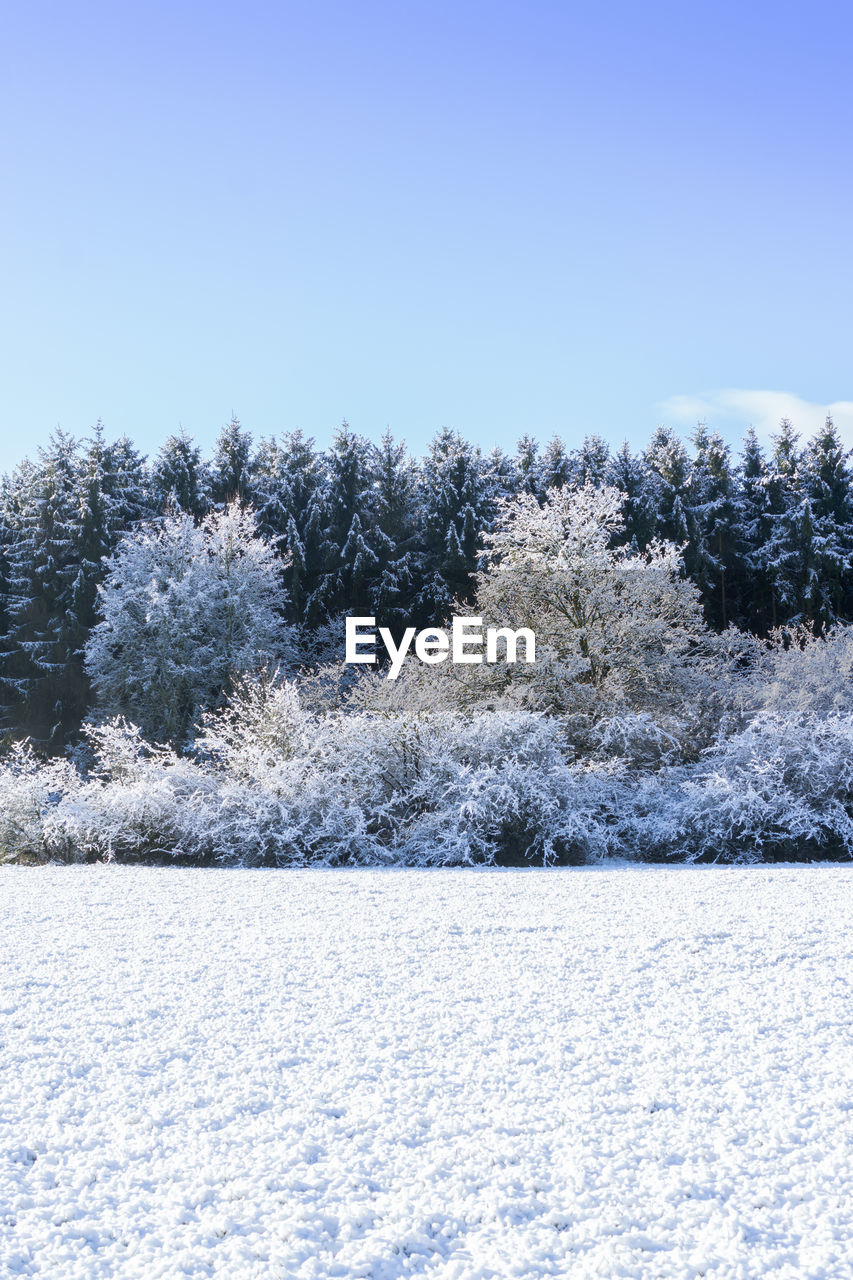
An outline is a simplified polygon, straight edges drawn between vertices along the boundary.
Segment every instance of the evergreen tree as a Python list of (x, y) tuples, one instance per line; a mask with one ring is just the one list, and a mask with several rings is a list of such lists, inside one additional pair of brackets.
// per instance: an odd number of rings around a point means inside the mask
[(853, 585), (850, 571), (853, 564), (853, 506), (848, 452), (843, 449), (831, 416), (827, 416), (824, 427), (809, 443), (802, 457), (801, 478), (803, 497), (808, 504), (813, 554), (804, 600), (806, 618), (817, 630), (824, 631), (840, 618), (849, 615)]
[(480, 453), (449, 428), (444, 428), (434, 437), (423, 465), (422, 490), (423, 528), (427, 559), (427, 578), (421, 601), (423, 613), (434, 621), (446, 616), (454, 599), (469, 600), (472, 596), (479, 553), (479, 533), (483, 526), (487, 497), (483, 480), (483, 468)]
[(689, 551), (688, 572), (700, 588), (706, 619), (711, 626), (724, 629), (738, 612), (738, 594), (742, 584), (743, 549), (740, 543), (735, 478), (731, 467), (730, 450), (717, 433), (710, 433), (702, 424), (694, 435), (695, 456), (691, 473), (690, 527), (693, 535)]
[(160, 511), (183, 512), (199, 518), (210, 508), (210, 482), (208, 473), (202, 461), (200, 450), (193, 445), (192, 439), (182, 429), (179, 435), (170, 436), (162, 448), (154, 465), (152, 475), (152, 486)]
[(105, 558), (112, 553), (121, 534), (154, 512), (147, 496), (144, 463), (125, 437), (109, 445), (99, 420), (90, 439), (80, 443), (59, 431), (34, 467), (25, 463), (5, 485), (3, 495), (4, 553), (3, 557), (5, 637), (2, 669), (6, 727), (23, 729), (51, 749), (59, 749), (75, 731), (86, 713), (90, 689), (82, 664), (82, 648), (97, 619), (97, 590), (105, 571)]
[(739, 623), (758, 634), (765, 634), (773, 625), (774, 582), (767, 555), (767, 548), (772, 526), (771, 498), (768, 467), (754, 428), (750, 426), (745, 437), (739, 470), (738, 517), (739, 538), (743, 551), (743, 573)]
[(115, 548), (117, 538), (143, 521), (154, 517), (157, 509), (156, 498), (144, 458), (135, 448), (127, 436), (123, 436), (107, 445), (104, 456), (102, 485), (108, 506), (107, 520), (110, 532), (109, 548), (110, 554)]
[(87, 688), (81, 665), (81, 650), (89, 620), (88, 564), (81, 564), (85, 517), (84, 483), (78, 442), (59, 430), (40, 453), (37, 465), (24, 464), (12, 476), (12, 486), (18, 491), (14, 507), (5, 513), (11, 536), (6, 553), (8, 584), (6, 601), (7, 629), (3, 666), (4, 718), (8, 728), (24, 727), (27, 733), (50, 750), (61, 750), (67, 735), (78, 724), (85, 708)]
[(496, 446), (481, 460), (480, 469), (482, 497), (482, 520), (484, 529), (490, 529), (498, 513), (501, 503), (517, 494), (519, 490), (519, 479), (515, 460), (504, 452), (500, 447)]
[(216, 443), (215, 452), (210, 469), (210, 497), (213, 506), (219, 511), (235, 499), (243, 503), (249, 497), (252, 444), (251, 435), (243, 430), (238, 418), (232, 414), (231, 420), (221, 431)]
[(373, 584), (378, 574), (379, 562), (372, 545), (372, 532), (375, 520), (371, 447), (367, 440), (351, 431), (345, 420), (326, 455), (326, 482), (324, 500), (323, 554), (324, 572), (308, 607), (313, 613), (321, 609), (329, 616), (339, 613), (365, 614), (369, 607)]
[(339, 597), (345, 611), (361, 613), (368, 608), (379, 570), (379, 558), (367, 540), (358, 510), (353, 515), (349, 530), (338, 559), (336, 571)]
[(573, 451), (570, 457), (571, 471), (571, 481), (578, 489), (588, 484), (599, 488), (605, 483), (609, 464), (609, 447), (602, 438), (594, 434), (586, 437), (579, 448)]
[(607, 473), (606, 482), (620, 490), (624, 496), (622, 510), (624, 526), (614, 537), (614, 545), (626, 545), (637, 551), (644, 551), (655, 536), (658, 492), (657, 479), (646, 465), (643, 459), (633, 454), (626, 441), (610, 461)]
[(320, 582), (324, 571), (325, 478), (323, 468), (312, 439), (305, 438), (300, 429), (282, 435), (281, 443), (271, 439), (262, 441), (253, 463), (250, 490), (261, 534), (274, 544), (285, 560), (283, 579), (288, 595), (290, 620), (299, 624), (317, 620), (317, 615), (309, 616), (308, 605)]
[(562, 488), (571, 483), (573, 475), (572, 463), (567, 454), (563, 441), (555, 435), (545, 448), (542, 460), (541, 469), (542, 487), (545, 492), (553, 488)]
[(538, 498), (542, 497), (543, 491), (540, 462), (538, 457), (539, 447), (537, 442), (526, 434), (518, 441), (515, 460), (515, 467), (517, 475), (517, 491), (531, 494)]
[(690, 462), (682, 441), (668, 428), (661, 426), (656, 430), (644, 455), (645, 464), (654, 477), (656, 516), (656, 536), (681, 546), (689, 542), (691, 535), (689, 514), (690, 504)]
[(374, 541), (377, 563), (372, 596), (371, 611), (381, 625), (390, 626), (395, 633), (409, 625), (413, 601), (422, 584), (423, 558), (419, 553), (417, 523), (417, 475), (414, 463), (407, 453), (405, 443), (396, 443), (387, 430), (374, 454)]
[(803, 508), (800, 478), (800, 451), (798, 447), (798, 435), (789, 419), (781, 419), (779, 431), (773, 438), (766, 480), (767, 510), (767, 536), (760, 558), (769, 579), (771, 590), (770, 626), (774, 628), (787, 622), (802, 620), (805, 610), (804, 588), (809, 574), (808, 566), (811, 556), (811, 516)]

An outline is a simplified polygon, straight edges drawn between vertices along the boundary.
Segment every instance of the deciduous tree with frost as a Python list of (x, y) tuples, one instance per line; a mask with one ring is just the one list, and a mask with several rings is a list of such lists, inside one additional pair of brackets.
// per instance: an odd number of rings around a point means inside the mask
[(531, 495), (523, 493), (506, 503), (493, 531), (486, 536), (487, 568), (479, 577), (477, 611), (500, 626), (530, 627), (537, 636), (537, 664), (491, 670), (530, 684), (531, 696), (547, 699), (554, 710), (576, 709), (593, 695), (612, 706), (620, 702), (636, 708), (671, 704), (674, 695), (685, 696), (707, 668), (711, 639), (704, 624), (696, 586), (683, 576), (679, 551), (673, 544), (655, 541), (642, 553), (612, 545), (623, 528), (623, 494), (615, 488), (586, 485), (578, 489), (551, 489), (542, 505)]
[(182, 742), (199, 714), (219, 701), (235, 674), (256, 668), (282, 653), (287, 637), (279, 612), (284, 604), (279, 565), (269, 544), (257, 535), (254, 514), (234, 503), (196, 525), (189, 515), (170, 516), (123, 539), (111, 561), (100, 592), (103, 620), (95, 627), (86, 646), (85, 660), (102, 712), (127, 715), (152, 740)]

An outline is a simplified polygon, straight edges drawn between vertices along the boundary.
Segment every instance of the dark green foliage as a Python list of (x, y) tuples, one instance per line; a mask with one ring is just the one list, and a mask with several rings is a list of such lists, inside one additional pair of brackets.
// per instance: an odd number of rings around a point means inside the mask
[(277, 547), (286, 561), (284, 579), (288, 600), (288, 617), (291, 622), (315, 624), (323, 614), (314, 602), (325, 568), (324, 534), (325, 528), (325, 474), (321, 458), (315, 451), (314, 442), (298, 430), (283, 435), (280, 443), (272, 439), (262, 441), (252, 464), (249, 497), (257, 512), (259, 532)]
[(223, 428), (216, 443), (215, 453), (210, 470), (210, 498), (216, 509), (222, 509), (234, 499), (246, 501), (250, 483), (250, 462), (252, 446), (251, 436), (242, 429), (238, 418), (233, 414), (229, 424)]
[(625, 530), (621, 542), (637, 551), (644, 551), (655, 536), (657, 513), (657, 490), (656, 478), (641, 458), (633, 454), (625, 442), (618, 452), (611, 457), (606, 473), (606, 483), (620, 489), (624, 495), (623, 512)]
[(182, 429), (180, 434), (169, 436), (152, 468), (151, 482), (158, 508), (162, 511), (181, 511), (196, 517), (204, 516), (210, 505), (210, 479), (207, 469), (202, 462), (200, 450), (193, 445), (192, 439)]
[(710, 433), (701, 425), (694, 435), (695, 458), (692, 465), (690, 511), (689, 515), (692, 538), (685, 561), (687, 570), (702, 592), (708, 624), (723, 630), (739, 613), (739, 597), (742, 585), (743, 547), (736, 498), (736, 486), (728, 448), (717, 433)]
[(373, 488), (375, 568), (371, 596), (371, 614), (376, 617), (379, 625), (389, 626), (396, 635), (410, 623), (412, 604), (422, 584), (423, 556), (418, 531), (417, 470), (403, 443), (396, 443), (387, 430), (372, 457)]
[(22, 729), (49, 750), (59, 750), (76, 730), (89, 705), (89, 684), (82, 667), (82, 647), (97, 617), (97, 588), (104, 574), (103, 560), (113, 552), (121, 534), (152, 513), (142, 461), (125, 438), (107, 446), (100, 422), (89, 441), (77, 442), (60, 430), (34, 464), (24, 463), (4, 481), (2, 497), (4, 625), (1, 681), (4, 725), (14, 732)]
[(421, 489), (422, 524), (428, 578), (421, 599), (423, 613), (438, 621), (447, 613), (453, 600), (466, 600), (471, 597), (479, 550), (479, 535), (486, 521), (488, 498), (485, 482), (485, 469), (479, 452), (458, 434), (445, 427), (434, 439), (423, 463)]

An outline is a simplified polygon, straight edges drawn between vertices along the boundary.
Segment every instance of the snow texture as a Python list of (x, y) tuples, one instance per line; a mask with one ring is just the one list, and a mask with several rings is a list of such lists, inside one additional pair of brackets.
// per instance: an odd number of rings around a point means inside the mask
[(365, 1278), (600, 1277), (837, 1280), (853, 1276), (853, 1058), (850, 1021), (852, 868), (827, 866), (573, 869), (560, 871), (230, 871), (101, 867), (0, 868), (0, 1275), (66, 1280)]

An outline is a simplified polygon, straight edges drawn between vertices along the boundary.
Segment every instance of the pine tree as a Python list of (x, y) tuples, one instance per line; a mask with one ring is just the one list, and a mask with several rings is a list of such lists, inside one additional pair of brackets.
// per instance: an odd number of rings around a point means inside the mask
[(599, 488), (605, 483), (610, 460), (609, 447), (602, 438), (594, 434), (586, 437), (579, 448), (570, 454), (571, 478), (572, 484), (579, 488), (588, 484)]
[(790, 420), (783, 418), (778, 432), (773, 438), (765, 485), (766, 489), (768, 531), (761, 556), (761, 562), (769, 578), (771, 593), (770, 625), (772, 629), (787, 622), (803, 620), (805, 610), (804, 590), (808, 574), (808, 563), (811, 557), (811, 515), (804, 510), (800, 474), (799, 438)]
[(308, 607), (315, 616), (321, 610), (330, 616), (340, 613), (366, 614), (369, 605), (373, 586), (378, 573), (378, 558), (372, 546), (372, 532), (375, 522), (371, 447), (367, 440), (351, 431), (345, 420), (326, 455), (326, 474), (322, 555), (323, 559), (323, 574)]
[(157, 510), (157, 498), (143, 458), (126, 435), (106, 445), (103, 464), (103, 488), (108, 504), (107, 516), (110, 533), (109, 551), (114, 551), (117, 537), (144, 521), (154, 517)]
[(481, 491), (482, 495), (481, 522), (483, 530), (491, 529), (503, 502), (512, 497), (516, 496), (519, 490), (519, 478), (514, 459), (506, 454), (500, 447), (496, 446), (481, 460), (480, 467)]
[(739, 539), (735, 484), (728, 447), (717, 433), (709, 433), (702, 424), (694, 435), (695, 458), (691, 469), (689, 518), (692, 537), (686, 568), (701, 592), (706, 619), (712, 627), (725, 629), (738, 611), (738, 593), (742, 580), (743, 551)]
[(572, 482), (573, 472), (572, 462), (569, 458), (562, 440), (555, 435), (546, 447), (542, 458), (541, 471), (542, 485), (545, 492), (553, 488), (562, 488)]
[(823, 632), (841, 617), (849, 616), (852, 589), (851, 570), (853, 563), (853, 502), (851, 495), (850, 453), (844, 450), (831, 416), (827, 416), (824, 427), (809, 443), (802, 457), (801, 472), (802, 491), (809, 508), (813, 557), (805, 597), (805, 614), (815, 630)]
[(767, 549), (772, 527), (771, 499), (768, 468), (754, 428), (750, 426), (745, 437), (739, 469), (737, 516), (740, 543), (743, 550), (743, 576), (739, 623), (757, 634), (765, 634), (773, 625), (774, 582), (767, 555)]
[(423, 465), (422, 484), (423, 524), (427, 558), (427, 579), (421, 602), (423, 613), (434, 621), (443, 618), (455, 599), (470, 600), (474, 586), (473, 577), (479, 557), (479, 532), (483, 526), (486, 502), (482, 462), (479, 452), (447, 427), (433, 439)]
[(615, 545), (626, 545), (637, 551), (644, 551), (655, 536), (658, 494), (657, 478), (650, 470), (642, 458), (633, 454), (626, 441), (611, 459), (607, 470), (606, 483), (615, 487), (624, 495), (622, 510), (624, 527), (615, 537)]
[(8, 581), (6, 608), (8, 624), (3, 665), (4, 719), (8, 728), (21, 728), (48, 749), (59, 750), (84, 713), (87, 689), (81, 663), (81, 648), (88, 630), (90, 596), (85, 563), (81, 563), (86, 510), (79, 444), (60, 430), (40, 453), (37, 465), (24, 464), (13, 474), (12, 483), (18, 494), (14, 508), (5, 512), (11, 535), (6, 554)]
[(282, 436), (281, 443), (271, 439), (261, 441), (252, 466), (250, 494), (257, 513), (259, 532), (274, 545), (285, 560), (283, 579), (288, 595), (288, 614), (291, 621), (298, 624), (317, 620), (316, 616), (308, 616), (308, 605), (321, 580), (325, 566), (323, 555), (323, 533), (325, 522), (325, 480), (322, 466), (312, 439), (307, 439), (299, 429)]
[[(72, 608), (79, 627), (81, 647), (97, 619), (97, 588), (104, 575), (104, 561), (112, 552), (123, 529), (123, 496), (117, 492), (119, 479), (114, 470), (114, 455), (104, 438), (103, 426), (99, 419), (90, 440), (83, 442), (79, 463), (78, 484), (79, 523), (70, 553), (70, 564), (77, 567), (73, 587)], [(78, 697), (78, 713), (81, 720), (88, 701), (88, 685)]]
[(657, 428), (644, 455), (644, 462), (654, 477), (656, 516), (656, 536), (677, 546), (684, 546), (691, 538), (689, 513), (690, 505), (690, 462), (682, 441), (668, 428), (662, 426)]
[(379, 558), (367, 540), (358, 510), (353, 515), (347, 536), (338, 559), (336, 571), (339, 594), (344, 610), (361, 613), (367, 608), (379, 570)]
[(414, 463), (407, 453), (405, 443), (396, 443), (386, 430), (373, 458), (374, 488), (373, 506), (375, 514), (374, 541), (377, 563), (372, 593), (371, 612), (381, 625), (389, 626), (397, 634), (409, 623), (414, 598), (422, 586), (423, 556), (419, 554), (417, 523), (417, 475)]
[(517, 475), (517, 492), (530, 493), (538, 498), (542, 498), (543, 490), (540, 461), (538, 456), (539, 450), (538, 443), (530, 436), (526, 434), (518, 440), (515, 459), (515, 467)]
[(215, 509), (221, 510), (233, 500), (246, 501), (249, 497), (252, 444), (251, 435), (243, 430), (238, 418), (233, 413), (230, 422), (222, 429), (216, 443), (215, 452), (210, 469), (210, 498)]
[(36, 465), (24, 464), (5, 485), (3, 496), (4, 552), (3, 558), (5, 634), (2, 666), (6, 727), (23, 729), (51, 750), (59, 749), (76, 731), (89, 703), (89, 684), (82, 665), (82, 649), (97, 618), (97, 590), (105, 572), (105, 558), (112, 553), (121, 534), (154, 512), (146, 493), (144, 462), (125, 438), (108, 445), (100, 420), (89, 439), (79, 442), (59, 431)]
[(210, 479), (199, 449), (193, 445), (192, 439), (182, 429), (180, 434), (169, 437), (160, 452), (152, 470), (152, 488), (161, 511), (184, 512), (199, 519), (210, 508)]

